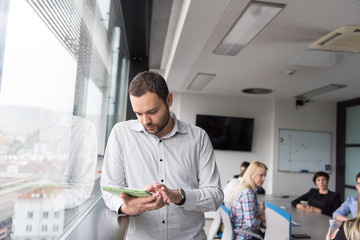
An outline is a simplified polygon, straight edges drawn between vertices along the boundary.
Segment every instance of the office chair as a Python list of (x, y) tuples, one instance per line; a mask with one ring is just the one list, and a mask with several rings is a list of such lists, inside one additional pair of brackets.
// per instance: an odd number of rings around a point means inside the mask
[(221, 218), (220, 208), (215, 212), (215, 216), (209, 230), (208, 236), (207, 240), (221, 239), (220, 238), (222, 237), (217, 233), (219, 233), (221, 224), (222, 223)]
[(274, 239), (279, 240), (290, 240), (291, 238), (291, 216), (288, 212), (281, 208), (271, 203), (265, 201), (265, 206), (266, 228), (264, 240), (272, 240)]
[[(231, 224), (230, 210), (226, 208), (224, 204), (223, 203), (217, 211), (216, 211), (214, 220), (210, 228), (208, 236), (208, 240), (218, 239), (227, 240), (233, 240), (235, 236), (234, 232), (241, 233), (253, 236), (258, 238), (262, 240), (261, 236), (252, 232), (245, 231), (241, 230), (237, 230), (237, 229), (233, 230), (232, 223)], [(221, 223), (223, 223), (223, 231), (220, 230)]]
[[(230, 217), (230, 211), (226, 208), (224, 204), (221, 204), (221, 205), (217, 211), (215, 212), (215, 216), (209, 231), (207, 240), (221, 239), (224, 240), (232, 240), (234, 235)], [(223, 225), (223, 229), (220, 229), (221, 225), (222, 223)]]

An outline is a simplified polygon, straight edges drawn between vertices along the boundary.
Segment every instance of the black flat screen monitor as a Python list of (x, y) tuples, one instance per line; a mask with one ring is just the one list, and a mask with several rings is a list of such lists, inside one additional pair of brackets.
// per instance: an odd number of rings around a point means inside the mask
[(231, 117), (206, 115), (196, 114), (196, 125), (200, 127), (206, 131), (210, 139), (214, 149), (226, 150), (243, 151), (251, 151), (252, 145), (252, 137), (253, 133), (254, 119), (252, 118)]

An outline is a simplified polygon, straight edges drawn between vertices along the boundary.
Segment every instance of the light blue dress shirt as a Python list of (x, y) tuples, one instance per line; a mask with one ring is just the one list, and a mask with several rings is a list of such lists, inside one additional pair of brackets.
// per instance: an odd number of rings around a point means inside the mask
[(357, 205), (358, 196), (351, 196), (353, 197), (348, 197), (345, 202), (343, 202), (341, 206), (333, 213), (333, 217), (335, 220), (338, 215), (342, 215), (346, 217), (350, 212), (354, 218), (355, 217), (357, 213), (358, 208)]
[[(183, 188), (186, 194), (186, 201), (181, 207), (174, 204), (157, 210), (147, 212), (134, 217), (129, 217), (126, 239), (207, 239), (204, 230), (204, 212), (215, 211), (221, 204), (223, 200), (223, 194), (220, 183), (220, 178), (217, 168), (213, 149), (208, 136), (203, 129), (176, 119), (173, 113), (171, 115), (175, 122), (173, 130), (161, 139), (154, 135), (147, 132), (138, 120), (131, 120), (119, 123), (115, 125), (109, 137), (105, 154), (101, 182), (102, 186), (128, 187), (142, 189), (147, 185), (157, 182), (164, 184), (171, 189)], [(103, 198), (108, 208), (117, 212), (123, 202), (122, 199), (110, 193), (102, 191)]]

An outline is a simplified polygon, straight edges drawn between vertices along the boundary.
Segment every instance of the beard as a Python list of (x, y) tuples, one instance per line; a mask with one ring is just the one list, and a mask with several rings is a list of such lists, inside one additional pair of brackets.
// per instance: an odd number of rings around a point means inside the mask
[[(155, 134), (154, 135), (162, 131), (168, 124), (170, 120), (170, 113), (169, 109), (167, 109), (165, 114), (163, 118), (162, 117), (159, 123), (160, 124), (150, 124), (145, 127), (146, 131), (151, 134)], [(146, 128), (150, 126), (154, 126), (155, 128), (152, 130), (148, 130), (150, 129)]]

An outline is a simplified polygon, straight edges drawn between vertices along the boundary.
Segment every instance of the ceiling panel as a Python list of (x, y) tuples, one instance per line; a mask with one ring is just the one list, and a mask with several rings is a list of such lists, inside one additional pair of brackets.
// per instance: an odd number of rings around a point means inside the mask
[[(246, 96), (250, 95), (241, 92), (242, 89), (255, 87), (272, 89), (273, 93), (265, 95), (257, 95), (253, 97), (280, 98), (291, 98), (302, 93), (330, 84), (347, 84), (348, 87), (329, 93), (314, 97), (314, 100), (339, 101), (360, 97), (360, 58), (359, 54), (347, 59), (332, 67), (308, 66), (289, 64), (290, 60), (304, 53), (313, 42), (330, 32), (344, 25), (360, 25), (360, 1), (356, 0), (340, 1), (316, 0), (284, 0), (275, 2), (286, 4), (282, 12), (236, 56), (223, 56), (213, 54), (213, 50), (223, 38), (245, 8), (249, 1), (229, 0), (198, 0), (190, 2), (182, 1), (182, 5), (176, 4), (180, 13), (177, 23), (169, 26), (175, 40), (172, 45), (168, 47), (174, 54), (168, 63), (166, 69), (158, 69), (164, 73), (171, 90), (179, 92), (190, 92), (186, 88), (197, 73), (217, 74), (215, 78), (202, 90), (197, 92), (207, 94)], [(295, 70), (293, 75), (286, 74), (288, 70)], [(149, 52), (155, 56), (157, 52)], [(173, 8), (171, 12), (176, 12)]]

